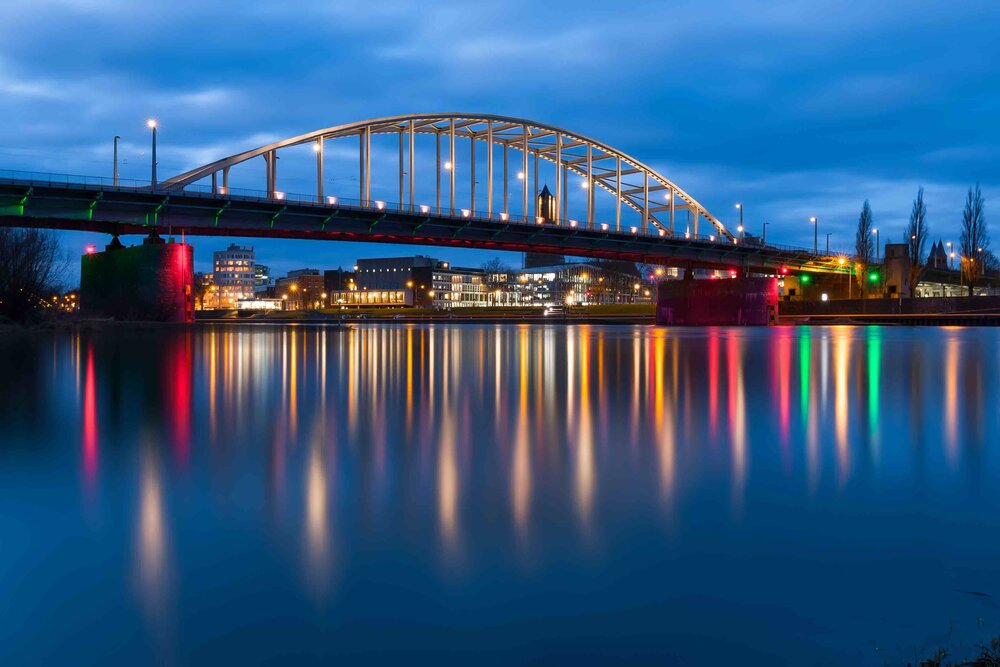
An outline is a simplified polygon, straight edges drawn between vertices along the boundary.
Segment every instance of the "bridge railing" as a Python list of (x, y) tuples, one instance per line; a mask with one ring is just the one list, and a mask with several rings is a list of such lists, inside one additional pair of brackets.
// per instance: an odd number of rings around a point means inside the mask
[[(361, 199), (328, 195), (319, 200), (316, 194), (308, 194), (218, 186), (213, 190), (211, 185), (193, 184), (185, 187), (182, 194), (215, 198), (220, 197), (271, 204), (291, 203), (328, 209), (345, 208), (356, 210), (398, 212), (480, 222), (487, 222), (544, 228), (558, 227), (605, 233), (616, 238), (649, 237), (689, 241), (698, 244), (739, 248), (743, 251), (782, 252), (804, 260), (833, 257), (849, 257), (848, 254), (836, 253), (815, 255), (809, 248), (773, 243), (761, 244), (756, 237), (730, 240), (716, 234), (695, 234), (688, 232), (671, 232), (653, 225), (623, 225), (617, 229), (613, 223), (598, 221), (591, 223), (574, 219), (544, 220), (507, 212), (472, 210), (468, 208), (441, 206), (415, 203), (412, 207), (408, 204), (376, 199), (366, 201)], [(30, 185), (73, 187), (94, 187), (104, 190), (169, 194), (166, 190), (151, 188), (148, 180), (102, 177), (13, 170), (0, 170), (0, 179)]]

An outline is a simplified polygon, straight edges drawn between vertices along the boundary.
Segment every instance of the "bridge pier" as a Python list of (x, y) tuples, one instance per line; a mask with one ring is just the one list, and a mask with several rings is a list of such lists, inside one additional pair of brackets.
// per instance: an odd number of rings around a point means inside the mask
[(683, 280), (663, 280), (659, 282), (657, 291), (656, 324), (671, 326), (764, 326), (776, 323), (778, 300), (778, 286), (776, 278), (693, 279), (693, 271), (688, 269)]
[(184, 243), (165, 242), (157, 236), (151, 235), (145, 239), (142, 245), (127, 247), (122, 245), (116, 236), (103, 252), (92, 252), (81, 256), (80, 311), (86, 316), (135, 321), (192, 322), (194, 318), (193, 247)]

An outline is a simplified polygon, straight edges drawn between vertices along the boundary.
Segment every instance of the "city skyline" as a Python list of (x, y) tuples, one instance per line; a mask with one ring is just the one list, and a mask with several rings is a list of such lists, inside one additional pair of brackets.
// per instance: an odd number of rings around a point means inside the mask
[[(148, 178), (148, 116), (159, 119), (159, 173), (166, 175), (265, 141), (341, 122), (396, 113), (452, 110), (506, 113), (569, 127), (635, 154), (673, 177), (733, 228), (737, 201), (744, 204), (748, 232), (757, 233), (767, 220), (769, 239), (811, 247), (810, 216), (818, 215), (836, 250), (850, 248), (860, 203), (870, 198), (878, 226), (898, 240), (918, 186), (925, 186), (932, 240), (956, 240), (964, 190), (980, 180), (988, 206), (996, 192), (997, 129), (988, 120), (998, 101), (998, 78), (989, 66), (997, 49), (987, 35), (1000, 10), (983, 2), (945, 9), (929, 4), (847, 8), (821, 3), (792, 7), (723, 7), (717, 17), (685, 4), (666, 9), (646, 4), (637, 9), (650, 17), (642, 26), (583, 7), (532, 8), (525, 23), (523, 7), (457, 9), (433, 3), (422, 8), (350, 6), (319, 10), (301, 5), (233, 12), (226, 2), (204, 10), (186, 2), (150, 17), (117, 2), (54, 2), (55, 13), (37, 12), (37, 4), (13, 2), (0, 11), (11, 32), (0, 52), (0, 87), (6, 94), (9, 121), (0, 131), (0, 153), (7, 168), (111, 176), (111, 137), (120, 135), (123, 178)], [(393, 254), (387, 247), (254, 240), (279, 274), (301, 264), (349, 265), (353, 257)], [(60, 233), (70, 254), (103, 238), (98, 234)], [(496, 253), (455, 250), (453, 261), (476, 267)], [(195, 55), (171, 35), (189, 22), (188, 37), (200, 44)], [(212, 255), (197, 247), (196, 270), (206, 270)], [(716, 40), (703, 49), (693, 36), (710, 29)], [(44, 46), (55, 39), (69, 45), (56, 53)], [(358, 188), (347, 173), (342, 186), (349, 194)], [(282, 45), (280, 53), (267, 47), (268, 34)], [(463, 25), (492, 26), (463, 33)], [(405, 252), (435, 252), (420, 246)]]

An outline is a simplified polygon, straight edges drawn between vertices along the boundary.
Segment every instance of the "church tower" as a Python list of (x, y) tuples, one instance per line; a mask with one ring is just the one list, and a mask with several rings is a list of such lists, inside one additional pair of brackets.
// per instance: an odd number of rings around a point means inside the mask
[[(556, 205), (556, 199), (545, 184), (536, 199), (536, 216), (542, 219), (544, 224), (551, 224), (559, 219)], [(563, 255), (527, 252), (524, 257), (524, 268), (532, 268), (566, 263)]]

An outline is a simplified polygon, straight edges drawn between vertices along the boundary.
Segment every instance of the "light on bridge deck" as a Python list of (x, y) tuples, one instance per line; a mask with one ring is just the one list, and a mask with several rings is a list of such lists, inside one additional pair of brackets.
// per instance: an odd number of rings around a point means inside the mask
[(601, 223), (601, 230), (604, 231), (608, 231), (609, 227), (608, 223)]
[(461, 209), (461, 211), (462, 217), (466, 217), (466, 218), (470, 217), (471, 213), (471, 209)]
[(500, 219), (503, 221), (507, 221), (509, 216), (508, 217), (508, 213), (504, 212), (503, 212), (501, 213), (500, 214)]
[(638, 227), (634, 226), (632, 226), (631, 225), (630, 230), (632, 234), (637, 234), (638, 230)]
[(383, 210), (385, 207), (385, 202), (383, 201), (377, 200), (373, 203), (375, 203), (375, 207), (379, 210)]
[(284, 192), (276, 191), (272, 194), (274, 194), (274, 198), (278, 200), (284, 200), (286, 195), (286, 193)]
[(569, 222), (571, 227), (576, 227), (578, 226), (578, 222), (576, 220), (572, 220), (572, 218)]
[(420, 205), (419, 208), (420, 212), (425, 214), (430, 212), (430, 208), (429, 205)]
[(334, 205), (338, 202), (336, 196), (328, 196), (327, 195), (326, 200), (329, 205)]

